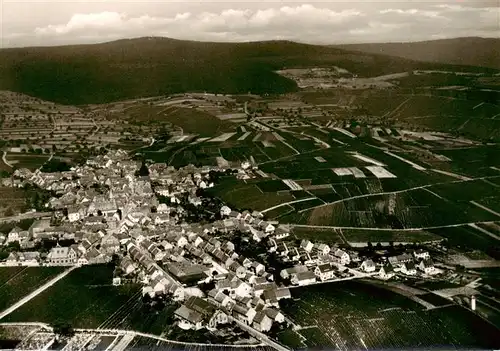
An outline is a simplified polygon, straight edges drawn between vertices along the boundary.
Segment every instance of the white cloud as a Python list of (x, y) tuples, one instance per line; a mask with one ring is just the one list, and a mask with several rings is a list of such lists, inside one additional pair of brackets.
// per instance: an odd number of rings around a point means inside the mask
[(469, 35), (498, 36), (499, 7), (478, 6), (478, 0), (474, 2), (467, 0), (459, 4), (435, 0), (398, 2), (371, 1), (347, 3), (318, 2), (311, 4), (290, 3), (281, 7), (270, 1), (249, 4), (237, 2), (218, 4), (219, 10), (210, 9), (202, 3), (184, 7), (178, 5), (174, 11), (171, 3), (154, 5), (147, 1), (141, 14), (138, 8), (125, 8), (117, 2), (102, 2), (107, 6), (105, 10), (91, 12), (79, 11), (55, 23), (39, 25), (33, 29), (21, 31), (18, 27), (9, 32), (4, 28), (3, 37), (4, 45), (9, 46), (100, 42), (112, 39), (146, 36), (169, 36), (181, 39), (231, 41), (246, 41), (276, 39), (284, 39), (315, 43), (338, 43), (422, 40), (440, 37), (449, 37)]

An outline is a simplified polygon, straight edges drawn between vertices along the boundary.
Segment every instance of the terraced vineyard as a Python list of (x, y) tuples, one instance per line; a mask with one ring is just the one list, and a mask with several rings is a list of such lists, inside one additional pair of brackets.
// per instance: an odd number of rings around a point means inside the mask
[(327, 287), (321, 286), (294, 289), (292, 293), (293, 301), (283, 304), (284, 311), (300, 328), (296, 331), (305, 338), (305, 344), (312, 348), (332, 348), (344, 350), (361, 349), (389, 349), (426, 348), (438, 345), (446, 348), (465, 347), (494, 348), (500, 346), (500, 340), (496, 337), (497, 329), (460, 307), (449, 307), (433, 310), (424, 310), (422, 306), (404, 297), (376, 287), (363, 285), (363, 283), (348, 282), (341, 284), (331, 284)]

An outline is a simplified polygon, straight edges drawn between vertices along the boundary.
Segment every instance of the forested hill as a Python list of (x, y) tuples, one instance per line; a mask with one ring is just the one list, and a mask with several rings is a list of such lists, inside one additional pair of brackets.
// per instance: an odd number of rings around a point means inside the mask
[(353, 50), (368, 53), (383, 54), (422, 61), (449, 64), (469, 65), (494, 68), (500, 69), (500, 39), (496, 38), (488, 38), (468, 37), (466, 38), (447, 39), (439, 40), (418, 42), (402, 43), (385, 43), (363, 44), (341, 45), (334, 47), (349, 50)]
[(222, 93), (282, 93), (297, 90), (296, 83), (277, 74), (275, 70), (292, 67), (339, 66), (361, 76), (374, 76), (418, 69), (481, 70), (476, 68), (417, 62), (407, 59), (374, 54), (364, 54), (333, 47), (302, 44), (286, 41), (275, 41), (240, 43), (220, 43), (184, 41), (165, 38), (150, 37), (122, 40), (101, 44), (52, 47), (37, 47), (0, 50), (0, 89), (16, 91), (51, 101), (70, 104), (102, 103), (131, 98), (192, 91), (206, 91)]

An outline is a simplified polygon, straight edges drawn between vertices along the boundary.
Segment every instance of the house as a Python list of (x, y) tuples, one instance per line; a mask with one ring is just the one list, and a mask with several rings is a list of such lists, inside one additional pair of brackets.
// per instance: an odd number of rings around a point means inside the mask
[(24, 265), (39, 265), (40, 261), (40, 253), (36, 251), (31, 251), (33, 252), (24, 252), (20, 253), (21, 257), (21, 259)]
[(220, 310), (217, 310), (214, 314), (209, 320), (207, 328), (212, 330), (216, 330), (216, 327), (221, 324), (225, 324), (229, 323), (229, 319), (228, 315), (224, 312)]
[(418, 264), (418, 268), (423, 272), (426, 274), (431, 275), (437, 272), (436, 271), (436, 270), (433, 263), (430, 259), (424, 259)]
[(32, 236), (36, 238), (39, 234), (45, 231), (51, 227), (50, 221), (51, 222), (50, 218), (43, 218), (38, 220), (34, 221), (28, 230), (31, 235)]
[(366, 259), (368, 260), (363, 261), (360, 268), (365, 272), (367, 273), (371, 273), (375, 271), (376, 270), (376, 266), (374, 262), (370, 259)]
[(430, 256), (429, 252), (422, 249), (418, 249), (413, 252), (414, 256), (416, 259), (420, 259), (425, 260), (430, 258)]
[(232, 312), (233, 316), (240, 321), (249, 325), (252, 325), (253, 320), (256, 314), (256, 310), (254, 308), (250, 307), (247, 306), (240, 303), (236, 303), (233, 307)]
[(381, 278), (384, 279), (388, 279), (392, 278), (395, 274), (395, 272), (393, 266), (389, 263), (387, 264), (386, 264), (381, 268), (379, 273)]
[(408, 263), (413, 261), (413, 257), (410, 255), (405, 253), (400, 255), (394, 256), (392, 256), (388, 258), (389, 262), (390, 263), (395, 266), (401, 265), (405, 263)]
[(53, 248), (52, 248), (47, 256), (47, 261), (54, 265), (69, 265), (77, 263), (77, 252), (71, 247), (60, 247), (59, 245)]
[(407, 275), (416, 275), (417, 271), (416, 270), (415, 264), (412, 262), (403, 263), (403, 264), (401, 268), (401, 272)]
[(282, 323), (285, 321), (285, 317), (284, 316), (278, 309), (272, 308), (268, 308), (264, 309), (264, 312), (273, 322)]
[(121, 262), (120, 265), (121, 268), (125, 275), (127, 275), (132, 273), (135, 271), (136, 267), (135, 265), (129, 257), (124, 257)]
[(335, 271), (333, 267), (329, 264), (321, 264), (323, 265), (318, 265), (314, 270), (314, 274), (322, 281), (323, 281), (335, 278), (334, 271)]
[(293, 274), (291, 278), (291, 280), (292, 284), (302, 286), (314, 283), (316, 280), (316, 275), (311, 271), (305, 271), (307, 272), (302, 272)]
[(218, 302), (221, 306), (226, 307), (234, 301), (226, 294), (222, 291), (218, 291), (217, 289), (213, 289), (208, 292), (208, 296)]
[(236, 273), (236, 276), (241, 279), (245, 277), (246, 273), (246, 268), (241, 265), (237, 262), (233, 262), (233, 263), (229, 265), (228, 269), (233, 272)]
[(350, 262), (350, 257), (348, 253), (340, 249), (338, 249), (334, 251), (333, 256), (341, 265), (348, 265)]
[(264, 292), (268, 290), (272, 290), (277, 288), (276, 283), (272, 282), (264, 282), (266, 283), (258, 284), (254, 285), (254, 291), (253, 291), (255, 296), (259, 296), (263, 294)]
[(277, 240), (286, 238), (287, 237), (290, 235), (289, 231), (283, 228), (283, 227), (279, 227), (275, 230), (273, 238)]
[(274, 232), (276, 228), (275, 227), (275, 226), (269, 223), (265, 222), (264, 224), (263, 222), (262, 228), (264, 231), (264, 232), (269, 234), (270, 233)]
[(6, 259), (6, 261), (7, 265), (11, 266), (13, 265), (17, 265), (21, 263), (20, 260), (19, 254), (18, 253), (13, 251), (13, 252), (10, 253)]
[(20, 239), (20, 233), (24, 230), (16, 226), (8, 233), (6, 243), (7, 244), (18, 241), (19, 243)]
[(319, 253), (324, 255), (328, 255), (330, 251), (330, 249), (329, 245), (325, 244), (320, 244), (314, 247), (319, 251)]
[(238, 280), (230, 282), (231, 294), (234, 297), (243, 297), (250, 296), (251, 290), (251, 286), (243, 281), (242, 280)]
[(80, 208), (75, 206), (73, 206), (67, 208), (67, 216), (70, 223), (78, 221), (83, 217), (81, 213)]
[(220, 210), (221, 217), (222, 216), (229, 216), (231, 212), (231, 209), (227, 206), (222, 206)]
[(262, 311), (258, 311), (260, 312), (257, 312), (253, 320), (252, 324), (255, 329), (261, 332), (266, 332), (270, 330), (272, 326), (273, 322), (273, 321), (267, 314)]
[(278, 300), (285, 299), (290, 299), (291, 297), (291, 293), (289, 289), (287, 288), (279, 288), (281, 289), (277, 289), (275, 295), (276, 293), (276, 297)]
[(174, 316), (178, 318), (179, 320), (178, 326), (182, 329), (186, 330), (190, 329), (199, 330), (203, 328), (203, 316), (199, 313), (184, 305), (182, 305), (174, 312)]
[(256, 262), (252, 262), (252, 265), (250, 266), (250, 270), (254, 272), (256, 275), (260, 275), (264, 273), (265, 271), (265, 267), (263, 264)]
[(301, 241), (300, 246), (303, 249), (307, 252), (311, 252), (314, 246), (314, 244), (310, 241), (305, 239)]
[(104, 253), (109, 254), (113, 254), (119, 251), (120, 247), (120, 242), (117, 237), (111, 234), (109, 234), (104, 236), (101, 240), (101, 251)]
[(289, 279), (294, 274), (302, 272), (307, 272), (308, 270), (308, 268), (306, 266), (302, 265), (298, 265), (291, 268), (284, 269), (280, 271), (280, 274), (281, 278), (285, 279)]

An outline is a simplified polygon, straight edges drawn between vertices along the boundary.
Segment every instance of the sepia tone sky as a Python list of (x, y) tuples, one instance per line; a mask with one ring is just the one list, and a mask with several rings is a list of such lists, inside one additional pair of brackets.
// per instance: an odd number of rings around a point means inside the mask
[(163, 36), (181, 39), (209, 41), (249, 41), (283, 39), (310, 43), (329, 44), (372, 42), (414, 41), (469, 36), (500, 37), (500, 0), (456, 0), (452, 1), (432, 0), (384, 0), (324, 1), (320, 0), (300, 1), (212, 1), (204, 0), (192, 1), (146, 0), (142, 1), (110, 0), (78, 1), (50, 0), (0, 0), (0, 43), (2, 47), (37, 46), (103, 42), (117, 39), (147, 36)]

